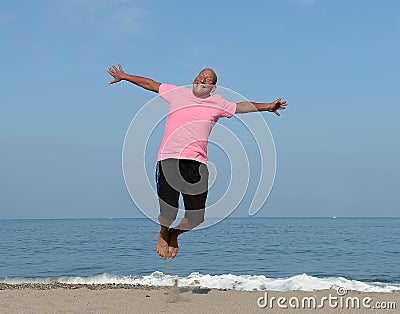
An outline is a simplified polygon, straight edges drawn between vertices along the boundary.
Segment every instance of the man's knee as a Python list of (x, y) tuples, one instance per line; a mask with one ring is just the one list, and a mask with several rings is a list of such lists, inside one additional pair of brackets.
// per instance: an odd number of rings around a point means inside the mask
[(172, 224), (173, 220), (170, 220), (164, 217), (160, 214), (158, 217), (158, 220), (161, 226), (168, 227)]
[(161, 216), (164, 220), (169, 221), (172, 223), (176, 218), (178, 213), (178, 208), (174, 206), (172, 206), (161, 200), (159, 200), (160, 206), (160, 211), (159, 220), (161, 224), (160, 218)]
[(204, 222), (205, 210), (206, 209), (201, 209), (197, 210), (186, 210), (185, 213), (185, 218), (186, 218), (193, 224), (197, 226)]

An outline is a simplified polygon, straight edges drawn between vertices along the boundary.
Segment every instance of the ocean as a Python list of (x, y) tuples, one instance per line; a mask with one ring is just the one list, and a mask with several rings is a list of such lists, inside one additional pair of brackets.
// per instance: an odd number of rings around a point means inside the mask
[(180, 238), (180, 250), (175, 260), (162, 260), (154, 250), (160, 226), (145, 218), (129, 219), (61, 219), (0, 220), (0, 283), (48, 283), (55, 280), (66, 283), (136, 283), (155, 286), (172, 286), (177, 278), (180, 286), (196, 286), (208, 288), (243, 290), (275, 290), (279, 291), (298, 290), (312, 291), (342, 286), (349, 290), (368, 291), (400, 291), (400, 218), (269, 218), (248, 217), (244, 218), (228, 218), (208, 228), (184, 233)]

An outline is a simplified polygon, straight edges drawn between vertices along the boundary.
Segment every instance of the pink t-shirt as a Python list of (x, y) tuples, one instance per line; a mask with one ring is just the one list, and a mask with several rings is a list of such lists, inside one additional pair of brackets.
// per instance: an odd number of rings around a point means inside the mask
[(159, 88), (159, 95), (169, 103), (169, 110), (165, 127), (164, 136), (158, 154), (157, 160), (163, 160), (169, 158), (196, 160), (203, 163), (207, 163), (207, 145), (209, 136), (213, 127), (220, 117), (232, 117), (236, 110), (236, 103), (229, 102), (224, 99), (218, 94), (214, 94), (204, 99), (195, 97), (192, 92), (191, 88), (162, 83)]

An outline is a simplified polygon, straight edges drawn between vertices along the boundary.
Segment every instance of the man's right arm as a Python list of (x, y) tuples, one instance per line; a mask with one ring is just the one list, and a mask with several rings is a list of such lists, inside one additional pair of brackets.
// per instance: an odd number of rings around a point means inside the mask
[(124, 72), (120, 64), (118, 64), (118, 67), (114, 65), (108, 67), (108, 72), (112, 77), (113, 75), (114, 80), (110, 81), (109, 84), (113, 84), (122, 81), (120, 80), (125, 80), (130, 82), (145, 89), (158, 93), (161, 83), (155, 81), (151, 79), (144, 77), (131, 75)]

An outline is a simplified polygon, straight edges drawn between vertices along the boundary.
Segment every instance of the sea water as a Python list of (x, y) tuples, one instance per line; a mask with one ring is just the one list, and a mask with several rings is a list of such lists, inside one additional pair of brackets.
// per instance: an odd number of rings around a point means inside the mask
[(247, 217), (243, 218), (229, 218), (211, 227), (186, 233), (180, 236), (180, 250), (175, 260), (162, 260), (155, 251), (159, 228), (153, 221), (146, 219), (84, 219), (36, 220), (0, 220), (0, 282), (11, 283), (33, 282), (44, 283), (54, 280), (67, 283), (123, 283), (170, 286), (179, 278), (179, 285), (238, 290), (318, 290), (341, 286), (349, 289), (363, 291), (400, 291), (400, 218), (271, 218)]

